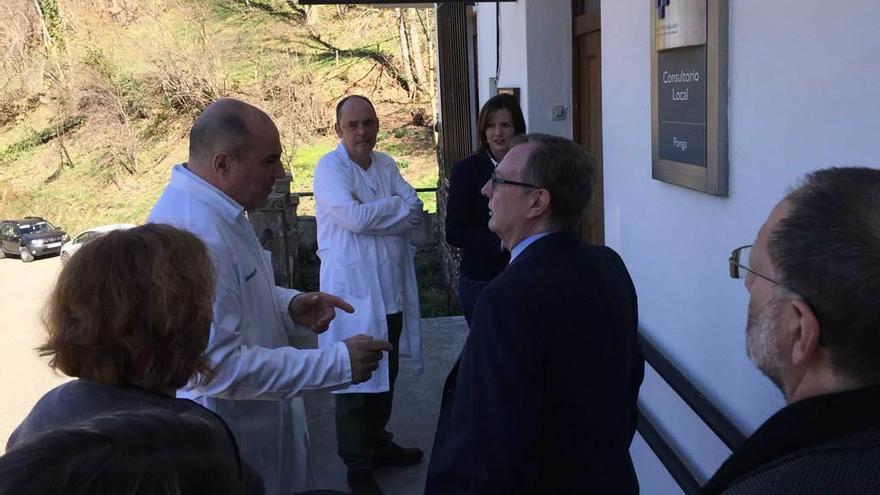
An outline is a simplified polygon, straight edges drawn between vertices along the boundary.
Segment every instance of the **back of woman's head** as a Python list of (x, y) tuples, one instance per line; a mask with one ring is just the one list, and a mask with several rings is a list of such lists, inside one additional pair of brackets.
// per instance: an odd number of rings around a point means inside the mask
[(219, 420), (213, 421), (206, 416), (160, 409), (143, 409), (123, 411), (96, 417), (42, 433), (8, 451), (0, 460), (0, 495), (81, 495), (94, 494), (139, 495), (242, 495), (246, 492), (241, 468), (231, 436)]
[(64, 267), (48, 300), (43, 320), (48, 332), (48, 341), (39, 348), (40, 354), (51, 357), (50, 366), (68, 375), (87, 379), (110, 386), (136, 386), (155, 393), (167, 393), (186, 384), (197, 372), (199, 377), (211, 377), (208, 363), (202, 355), (208, 340), (212, 315), (213, 270), (206, 246), (192, 234), (167, 225), (149, 224), (127, 230), (114, 231), (82, 247)]

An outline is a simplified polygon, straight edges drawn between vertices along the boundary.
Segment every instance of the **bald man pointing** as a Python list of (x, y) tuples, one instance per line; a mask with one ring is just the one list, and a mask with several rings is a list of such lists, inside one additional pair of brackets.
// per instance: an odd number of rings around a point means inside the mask
[(213, 322), (206, 352), (216, 374), (206, 385), (178, 391), (178, 397), (189, 398), (216, 412), (226, 421), (236, 437), (243, 460), (257, 469), (263, 478), (267, 494), (289, 494), (311, 488), (307, 449), (308, 436), (302, 400), (298, 397), (301, 391), (345, 386), (368, 380), (385, 350), (391, 350), (389, 343), (360, 334), (321, 350), (301, 350), (288, 345), (287, 334), (297, 324), (308, 326), (317, 333), (324, 331), (334, 317), (336, 307), (350, 314), (354, 309), (342, 299), (323, 293), (304, 293), (275, 286), (269, 253), (260, 246), (246, 212), (265, 205), (275, 181), (285, 174), (280, 160), (282, 150), (278, 130), (269, 116), (257, 108), (235, 99), (219, 99), (204, 110), (191, 129), (188, 162), (173, 166), (170, 182), (150, 213), (148, 221), (175, 225), (196, 234), (208, 247), (215, 270), (215, 291), (213, 301)]

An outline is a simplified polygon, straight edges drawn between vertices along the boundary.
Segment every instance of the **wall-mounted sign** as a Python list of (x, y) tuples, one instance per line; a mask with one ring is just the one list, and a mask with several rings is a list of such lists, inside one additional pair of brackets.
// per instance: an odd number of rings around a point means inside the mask
[(706, 0), (657, 0), (654, 32), (656, 49), (661, 50), (706, 44), (707, 18)]
[(651, 0), (654, 17), (652, 43), (652, 178), (725, 197), (728, 190), (727, 128), (727, 0)]
[(658, 92), (659, 105), (658, 110), (659, 156), (663, 159), (706, 167), (706, 138), (707, 94), (706, 47), (703, 45), (659, 52), (657, 65), (659, 85)]

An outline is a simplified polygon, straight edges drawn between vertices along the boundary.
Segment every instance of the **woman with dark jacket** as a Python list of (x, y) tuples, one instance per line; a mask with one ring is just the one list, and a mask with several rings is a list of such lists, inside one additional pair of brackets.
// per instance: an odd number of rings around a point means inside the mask
[(446, 243), (461, 249), (461, 260), (458, 290), (461, 309), (469, 325), (471, 320), (475, 303), (480, 292), (508, 263), (509, 253), (503, 249), (500, 238), (488, 229), (489, 214), (488, 200), (480, 191), (511, 147), (511, 141), (513, 137), (526, 131), (525, 121), (519, 105), (513, 95), (499, 94), (489, 99), (483, 106), (478, 116), (477, 129), (481, 145), (477, 152), (454, 165), (451, 174), (447, 206), (446, 227)]
[[(7, 448), (10, 453), (32, 442), (41, 442), (37, 447), (54, 444), (50, 432), (93, 422), (96, 418), (123, 413), (135, 418), (144, 410), (160, 410), (168, 413), (168, 418), (191, 416), (200, 420), (208, 436), (205, 452), (193, 451), (191, 455), (221, 455), (235, 470), (231, 477), (241, 488), (240, 493), (263, 493), (262, 480), (250, 467), (241, 464), (235, 440), (227, 426), (219, 416), (192, 401), (175, 398), (175, 391), (184, 386), (210, 380), (213, 375), (210, 362), (203, 356), (212, 321), (213, 268), (207, 249), (194, 235), (167, 225), (148, 224), (131, 229), (115, 231), (82, 247), (63, 268), (47, 304), (44, 322), (48, 331), (48, 339), (39, 349), (40, 355), (49, 357), (52, 368), (76, 379), (65, 383), (46, 393), (10, 437)], [(0, 467), (7, 468), (10, 461), (0, 456)], [(176, 480), (177, 473), (164, 473)], [(124, 493), (144, 493), (133, 489)], [(167, 424), (167, 418), (156, 425)], [(113, 448), (112, 441), (105, 448)]]

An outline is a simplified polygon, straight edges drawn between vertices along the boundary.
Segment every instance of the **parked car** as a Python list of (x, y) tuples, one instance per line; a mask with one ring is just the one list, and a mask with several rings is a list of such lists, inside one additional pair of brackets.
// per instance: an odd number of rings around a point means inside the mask
[(73, 254), (81, 247), (85, 244), (91, 241), (101, 237), (114, 230), (128, 229), (136, 226), (132, 224), (119, 223), (121, 224), (112, 224), (95, 227), (83, 231), (76, 235), (73, 239), (68, 241), (61, 247), (60, 254), (61, 262), (66, 263)]
[(63, 243), (71, 239), (63, 229), (54, 226), (43, 218), (30, 216), (20, 220), (5, 220), (0, 223), (0, 258), (5, 258), (8, 254), (18, 255), (23, 262), (33, 261), (36, 257), (59, 253)]

